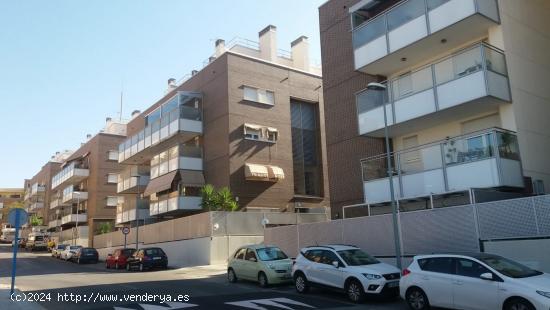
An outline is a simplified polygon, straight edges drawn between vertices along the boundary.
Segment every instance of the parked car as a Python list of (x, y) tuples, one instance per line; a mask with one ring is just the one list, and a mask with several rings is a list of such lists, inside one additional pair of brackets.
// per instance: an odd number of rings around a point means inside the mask
[(311, 286), (319, 286), (344, 291), (350, 300), (356, 303), (362, 302), (366, 296), (396, 297), (399, 292), (399, 286), (400, 270), (393, 266), (379, 261), (356, 246), (342, 245), (324, 245), (322, 246), (313, 246), (302, 249), (295, 262), (292, 269), (292, 274), (297, 292), (306, 294)]
[(164, 251), (160, 248), (145, 248), (137, 250), (134, 254), (127, 259), (126, 270), (130, 271), (132, 269), (136, 268), (140, 271), (145, 271), (143, 270), (159, 267), (164, 269), (168, 269), (168, 258)]
[(62, 259), (66, 261), (69, 261), (79, 248), (82, 248), (82, 246), (76, 245), (68, 245), (70, 246), (66, 246), (64, 250), (61, 252), (60, 257)]
[(111, 268), (120, 269), (120, 268), (124, 269), (126, 268), (127, 260), (129, 257), (133, 255), (136, 250), (134, 249), (116, 249), (113, 254), (108, 254), (108, 255), (105, 261), (105, 266), (107, 269)]
[(259, 245), (250, 245), (239, 248), (229, 260), (228, 265), (228, 280), (233, 283), (240, 279), (257, 281), (261, 287), (266, 287), (270, 284), (275, 284), (288, 282), (292, 282), (292, 278), (291, 274), (292, 268), (292, 260), (281, 250), (278, 247), (261, 244)]
[(410, 308), (416, 310), (430, 309), (431, 306), (437, 307), (467, 309), (540, 310), (548, 310), (550, 306), (550, 275), (534, 270), (512, 260), (495, 255), (483, 253), (464, 255), (435, 255), (415, 256), (410, 266), (404, 270), (400, 283), (400, 296), (406, 300)]
[(32, 251), (41, 250), (46, 250), (47, 248), (47, 243), (46, 238), (47, 240), (47, 235), (43, 233), (30, 233), (28, 236), (25, 248), (28, 250)]
[(98, 262), (99, 256), (97, 251), (95, 248), (87, 247), (83, 247), (78, 249), (77, 249), (73, 256), (70, 259), (74, 262), (75, 262), (79, 264), (90, 262), (88, 263), (94, 263), (94, 264)]
[(55, 258), (60, 258), (61, 252), (65, 250), (66, 246), (67, 245), (62, 244), (58, 244), (53, 248), (51, 252), (51, 256)]

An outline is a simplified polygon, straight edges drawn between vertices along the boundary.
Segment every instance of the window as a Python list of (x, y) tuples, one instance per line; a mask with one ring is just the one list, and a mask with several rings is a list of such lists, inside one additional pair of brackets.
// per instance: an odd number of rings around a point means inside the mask
[(418, 264), (422, 270), (427, 271), (439, 273), (453, 274), (454, 272), (453, 261), (455, 260), (451, 257), (437, 257), (435, 258), (430, 258), (422, 259), (418, 260)]
[(106, 206), (111, 207), (116, 207), (118, 203), (118, 197), (116, 196), (108, 196), (106, 199)]
[(109, 151), (108, 152), (108, 160), (117, 161), (118, 159), (118, 151), (116, 150), (111, 150)]
[(492, 273), (487, 268), (478, 263), (468, 259), (456, 258), (456, 274), (462, 276), (477, 278), (479, 278), (481, 274), (488, 273)]
[(246, 248), (244, 248), (240, 249), (240, 250), (236, 252), (235, 257), (237, 259), (244, 259), (246, 251)]
[(278, 130), (275, 128), (252, 124), (246, 124), (245, 122), (244, 126), (244, 135), (245, 139), (255, 140), (259, 141), (270, 142), (275, 143), (278, 138)]
[(516, 278), (524, 278), (536, 276), (543, 274), (542, 272), (534, 270), (530, 268), (520, 264), (516, 262), (502, 257), (494, 255), (487, 255), (478, 259), (497, 271), (509, 277)]
[(157, 109), (148, 115), (145, 119), (145, 124), (146, 126), (154, 123), (158, 120), (160, 119), (161, 113), (160, 108), (157, 108)]
[(252, 249), (247, 249), (246, 256), (245, 255), (245, 260), (249, 261), (253, 259), (257, 261), (256, 255), (254, 250)]
[(118, 175), (117, 174), (109, 173), (107, 176), (107, 183), (117, 183), (118, 179)]
[(268, 90), (264, 90), (251, 87), (247, 86), (243, 86), (243, 96), (244, 100), (262, 103), (272, 105), (274, 105), (274, 92)]
[(294, 179), (294, 188), (295, 194), (314, 196), (321, 196), (321, 180), (322, 176), (318, 121), (317, 105), (313, 104), (291, 100), (291, 127)]
[(250, 139), (257, 140), (261, 139), (260, 138), (261, 133), (259, 129), (250, 128), (245, 126), (245, 138)]

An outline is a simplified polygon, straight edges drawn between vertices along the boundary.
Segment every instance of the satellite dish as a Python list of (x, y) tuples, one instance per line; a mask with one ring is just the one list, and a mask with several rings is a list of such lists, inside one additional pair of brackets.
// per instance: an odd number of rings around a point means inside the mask
[(218, 230), (220, 225), (217, 223), (216, 222), (213, 226), (214, 231), (215, 230)]
[(262, 226), (264, 226), (264, 227), (269, 224), (269, 220), (267, 218), (263, 218), (261, 222)]

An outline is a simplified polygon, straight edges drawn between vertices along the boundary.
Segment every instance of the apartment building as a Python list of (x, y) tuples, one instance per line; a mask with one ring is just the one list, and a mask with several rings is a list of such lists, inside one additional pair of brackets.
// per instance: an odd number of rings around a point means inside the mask
[[(550, 164), (546, 156), (550, 150), (550, 129), (547, 119), (550, 114), (550, 89), (545, 85), (550, 76), (550, 64), (546, 52), (550, 46), (549, 28), (550, 5), (544, 1), (482, 0), (330, 0), (319, 8), (324, 77), (325, 117), (329, 166), (331, 206), (334, 217), (342, 217), (341, 206), (365, 203), (370, 214), (389, 212), (390, 191), (384, 141), (386, 122), (391, 143), (393, 184), (401, 210), (414, 210), (543, 193), (550, 185)], [(383, 87), (366, 89), (370, 82), (381, 82)]]
[(117, 185), (118, 175), (122, 169), (118, 163), (118, 146), (126, 137), (126, 122), (117, 121), (107, 118), (105, 128), (95, 135), (87, 135), (86, 141), (60, 164), (58, 171), (50, 176), (51, 188), (51, 194), (46, 198), (49, 203), (47, 221), (48, 228), (53, 232), (60, 242), (67, 243), (74, 242), (83, 245), (92, 245), (94, 234), (98, 234), (101, 229), (109, 228), (114, 229), (115, 223), (116, 209), (119, 199), (124, 199), (124, 195), (117, 195)]
[(0, 228), (4, 228), (4, 225), (8, 223), (8, 215), (10, 208), (14, 203), (18, 203), (23, 202), (24, 196), (24, 188), (0, 188)]
[(307, 38), (302, 36), (291, 43), (291, 53), (277, 48), (276, 27), (270, 25), (259, 32), (259, 43), (238, 38), (227, 43), (223, 40), (216, 41), (214, 54), (206, 61), (202, 70), (194, 71), (180, 82), (170, 79), (167, 90), (163, 97), (128, 123), (128, 139), (119, 146), (119, 163), (128, 167), (119, 175), (118, 192), (132, 194), (133, 199), (120, 206), (117, 216), (117, 223), (124, 225), (133, 223), (136, 218), (136, 200), (138, 200), (138, 217), (145, 221), (155, 221), (202, 212), (200, 190), (206, 183), (218, 188), (229, 187), (241, 210), (273, 210), (287, 212), (306, 212), (312, 208), (328, 208), (328, 184), (325, 151), (323, 99), (320, 68), (310, 64)]
[(32, 178), (24, 180), (24, 188), (25, 192), (23, 201), (26, 210), (31, 216), (36, 215), (41, 218), (44, 226), (48, 226), (49, 209), (52, 193), (51, 178), (59, 172), (62, 162), (68, 158), (73, 152), (69, 150), (63, 150), (52, 155), (48, 162), (42, 166), (39, 172), (35, 174)]

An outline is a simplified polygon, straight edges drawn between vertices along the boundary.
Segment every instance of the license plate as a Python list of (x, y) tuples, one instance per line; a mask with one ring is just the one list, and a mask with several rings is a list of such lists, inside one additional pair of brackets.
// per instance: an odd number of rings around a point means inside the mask
[(399, 282), (389, 282), (388, 285), (389, 289), (390, 288), (398, 287), (399, 286)]
[(153, 260), (159, 260), (163, 258), (160, 257), (153, 257)]
[(94, 256), (94, 254), (85, 254), (85, 256)]

